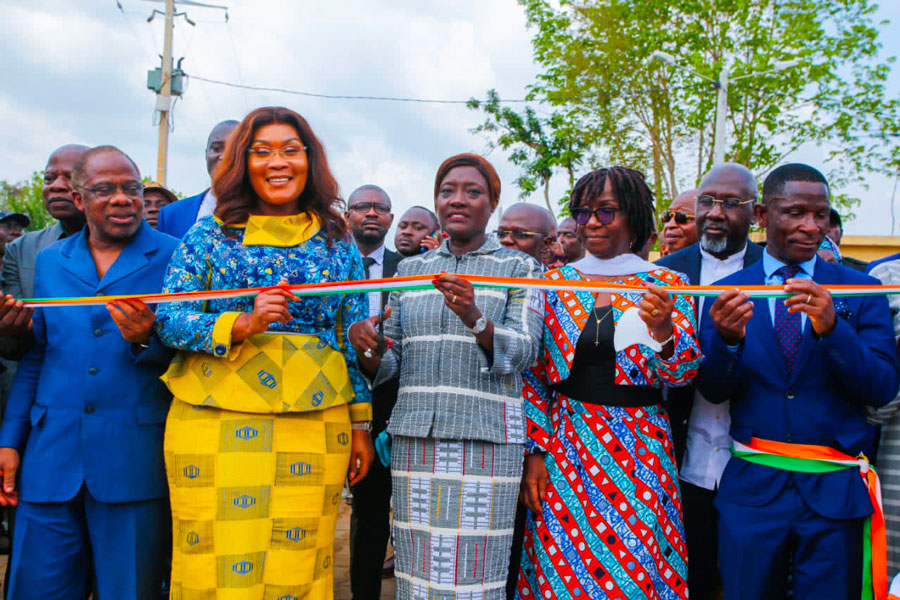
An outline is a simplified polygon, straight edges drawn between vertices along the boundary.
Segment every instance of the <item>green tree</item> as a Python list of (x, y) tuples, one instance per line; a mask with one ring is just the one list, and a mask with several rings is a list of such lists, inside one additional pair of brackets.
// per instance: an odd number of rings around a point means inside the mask
[(47, 212), (42, 199), (43, 171), (35, 171), (28, 181), (11, 184), (5, 181), (0, 181), (0, 209), (27, 215), (31, 221), (27, 231), (32, 231), (41, 229), (56, 222)]
[(574, 112), (553, 111), (548, 117), (540, 117), (532, 106), (526, 106), (521, 113), (503, 105), (497, 91), (491, 89), (485, 102), (472, 98), (468, 104), (469, 108), (483, 110), (487, 116), (485, 121), (469, 131), (487, 136), (489, 149), (500, 148), (511, 151), (509, 158), (513, 163), (521, 168), (521, 174), (516, 180), (520, 198), (526, 197), (541, 188), (547, 208), (552, 214), (557, 215), (558, 206), (566, 204), (568, 192), (562, 198), (550, 201), (550, 181), (556, 172), (563, 171), (567, 178), (570, 190), (574, 186), (576, 169), (584, 162), (592, 144), (584, 135), (581, 123)]
[[(529, 94), (557, 110), (580, 115), (583, 136), (598, 141), (594, 151), (608, 161), (645, 170), (663, 209), (683, 186), (692, 186), (712, 164), (716, 87), (688, 70), (714, 80), (725, 67), (733, 78), (760, 73), (734, 82), (728, 87), (726, 160), (740, 162), (761, 176), (807, 143), (824, 147), (827, 152), (825, 169), (836, 192), (853, 182), (864, 185), (871, 173), (894, 173), (900, 165), (900, 101), (886, 95), (885, 83), (895, 58), (879, 59), (879, 34), (888, 22), (874, 23), (875, 5), (868, 0), (520, 0), (532, 31), (533, 56), (542, 69)], [(681, 69), (650, 59), (657, 49), (675, 56)], [(799, 66), (779, 72), (770, 72), (778, 61), (798, 60)], [(859, 201), (839, 194), (839, 202), (848, 208)]]

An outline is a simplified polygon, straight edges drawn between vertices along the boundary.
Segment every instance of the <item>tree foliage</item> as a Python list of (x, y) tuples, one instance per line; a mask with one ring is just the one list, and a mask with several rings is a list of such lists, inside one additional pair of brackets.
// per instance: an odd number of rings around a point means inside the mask
[(6, 181), (0, 181), (0, 209), (7, 211), (25, 214), (30, 218), (30, 224), (26, 231), (32, 231), (41, 229), (56, 222), (46, 210), (42, 199), (43, 171), (35, 171), (27, 182), (10, 183)]
[[(663, 207), (683, 188), (693, 186), (712, 164), (716, 94), (714, 83), (723, 67), (729, 71), (726, 160), (741, 162), (760, 176), (787, 158), (802, 159), (796, 151), (819, 145), (827, 159), (824, 169), (837, 193), (851, 183), (865, 184), (871, 173), (893, 174), (900, 165), (900, 101), (886, 95), (885, 83), (895, 58), (880, 58), (879, 35), (887, 24), (874, 22), (875, 5), (869, 0), (520, 0), (532, 31), (534, 57), (542, 71), (529, 93), (559, 114), (577, 115), (581, 136), (596, 142), (591, 150), (608, 164), (620, 164), (644, 170)], [(677, 68), (650, 59), (655, 50), (665, 51), (678, 59)], [(799, 60), (799, 66), (771, 73), (777, 61)], [(499, 120), (485, 108), (504, 133), (514, 132), (511, 121)], [(553, 126), (545, 121), (541, 139), (553, 139)], [(837, 194), (846, 208), (858, 201)], [(585, 154), (568, 158), (576, 166)]]
[(488, 92), (487, 101), (471, 99), (468, 104), (469, 108), (483, 110), (487, 116), (484, 122), (470, 130), (474, 133), (487, 135), (489, 148), (500, 148), (511, 151), (508, 159), (521, 168), (521, 174), (516, 180), (520, 198), (526, 197), (541, 188), (547, 209), (556, 216), (558, 206), (566, 202), (568, 191), (563, 198), (550, 201), (550, 183), (554, 173), (561, 170), (566, 174), (570, 190), (574, 186), (576, 169), (584, 163), (592, 145), (581, 126), (580, 120), (572, 112), (554, 111), (548, 116), (540, 116), (533, 107), (527, 105), (521, 113), (502, 105), (499, 95), (493, 89)]

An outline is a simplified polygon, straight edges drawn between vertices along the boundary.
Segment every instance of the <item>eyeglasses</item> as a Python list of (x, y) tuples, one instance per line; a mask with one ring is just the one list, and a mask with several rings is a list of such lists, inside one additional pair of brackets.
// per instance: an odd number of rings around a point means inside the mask
[(288, 145), (277, 149), (273, 149), (269, 147), (259, 146), (249, 148), (247, 152), (250, 157), (262, 161), (267, 161), (272, 159), (276, 154), (287, 160), (296, 160), (308, 147), (300, 145)]
[(114, 195), (119, 188), (125, 196), (131, 199), (137, 199), (141, 197), (144, 187), (141, 183), (133, 181), (119, 185), (107, 184), (100, 184), (90, 187), (81, 187), (81, 189), (90, 193), (99, 199), (104, 200), (108, 199)]
[(744, 200), (734, 197), (728, 197), (720, 199), (710, 195), (702, 195), (697, 198), (698, 205), (708, 209), (712, 208), (717, 203), (721, 204), (722, 208), (726, 210), (734, 210), (740, 207), (754, 202), (755, 198)]
[(528, 231), (511, 229), (499, 229), (495, 232), (498, 239), (501, 240), (509, 236), (514, 239), (521, 240), (529, 239), (536, 236), (546, 236), (546, 233)]
[(674, 218), (676, 224), (684, 224), (691, 220), (695, 218), (695, 214), (688, 213), (681, 211), (677, 211), (673, 212), (667, 209), (663, 216), (663, 223), (668, 223), (668, 221)]
[(375, 202), (360, 202), (353, 205), (348, 208), (351, 211), (364, 214), (370, 212), (374, 207), (375, 213), (382, 215), (389, 214), (392, 208), (387, 204)]
[(576, 207), (571, 209), (571, 213), (576, 222), (580, 226), (585, 226), (590, 220), (592, 215), (596, 216), (597, 220), (604, 225), (608, 225), (613, 222), (619, 209), (615, 207), (604, 206), (596, 209), (592, 209), (585, 207)]

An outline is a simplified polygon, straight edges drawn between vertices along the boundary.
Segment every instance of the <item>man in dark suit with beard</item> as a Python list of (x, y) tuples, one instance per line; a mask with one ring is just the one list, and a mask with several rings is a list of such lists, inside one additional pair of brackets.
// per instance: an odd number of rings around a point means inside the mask
[[(719, 480), (730, 455), (729, 410), (727, 403), (715, 405), (708, 402), (691, 386), (668, 389), (669, 407), (674, 442), (679, 463), (684, 516), (689, 558), (689, 588), (692, 600), (713, 599), (719, 576), (718, 570), (716, 512), (713, 504)], [(658, 260), (659, 265), (686, 274), (692, 285), (707, 285), (756, 262), (762, 257), (763, 248), (748, 240), (757, 192), (757, 184), (751, 172), (740, 164), (723, 164), (715, 167), (704, 176), (699, 186), (694, 209), (696, 225), (700, 241)], [(703, 299), (698, 299), (697, 306), (698, 315), (702, 314)]]

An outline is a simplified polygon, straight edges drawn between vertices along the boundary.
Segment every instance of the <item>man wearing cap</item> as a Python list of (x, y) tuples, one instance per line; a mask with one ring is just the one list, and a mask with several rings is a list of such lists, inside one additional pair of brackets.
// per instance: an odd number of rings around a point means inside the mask
[[(181, 239), (199, 218), (212, 215), (216, 205), (216, 201), (211, 188), (207, 188), (204, 192), (170, 204), (160, 209), (157, 226), (157, 230)], [(212, 178), (215, 169), (224, 153), (227, 138), (234, 129), (240, 124), (236, 120), (227, 120), (219, 123), (213, 128), (209, 135), (206, 148), (206, 159), (208, 175)]]
[(173, 192), (156, 182), (148, 182), (144, 187), (144, 208), (143, 217), (153, 228), (157, 228), (160, 210), (164, 207), (178, 200), (177, 196)]
[(30, 218), (24, 214), (5, 211), (0, 211), (0, 256), (2, 256), (6, 246), (10, 242), (22, 236), (24, 229), (30, 225)]

